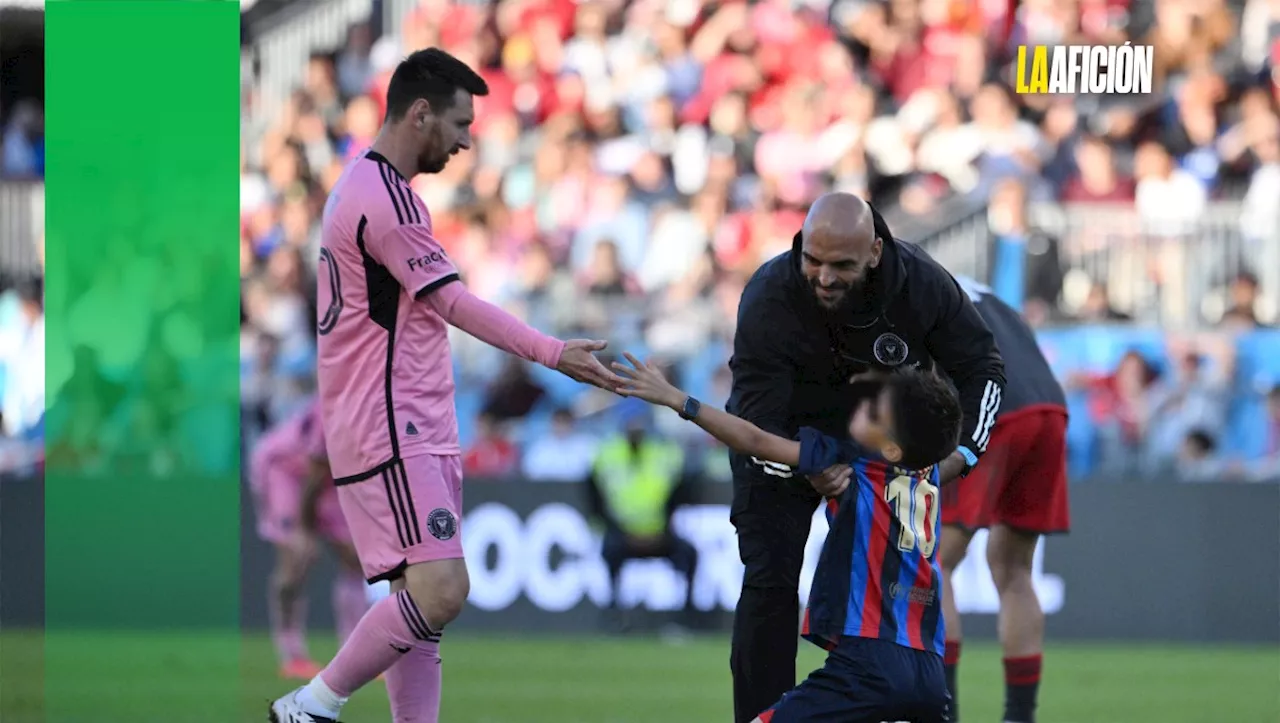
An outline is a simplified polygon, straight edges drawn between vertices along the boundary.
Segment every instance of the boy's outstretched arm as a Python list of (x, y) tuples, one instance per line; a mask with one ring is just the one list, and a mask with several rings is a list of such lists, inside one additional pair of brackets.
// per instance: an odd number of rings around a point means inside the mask
[[(721, 410), (709, 407), (700, 407), (696, 415), (690, 420), (736, 451), (762, 459), (794, 467), (800, 463), (800, 443), (765, 431), (747, 421)], [(683, 414), (686, 400), (690, 399), (689, 395), (669, 383), (660, 371), (648, 364), (638, 360), (629, 353), (623, 353), (630, 365), (614, 362), (613, 367), (627, 382), (616, 390), (619, 395), (639, 398), (654, 404), (667, 407)]]

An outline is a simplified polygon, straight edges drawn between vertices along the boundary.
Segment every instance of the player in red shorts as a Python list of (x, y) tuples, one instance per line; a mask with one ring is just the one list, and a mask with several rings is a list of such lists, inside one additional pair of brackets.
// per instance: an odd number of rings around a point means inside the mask
[(408, 181), (419, 173), (440, 173), (454, 154), (470, 148), (475, 96), (488, 94), (486, 83), (460, 60), (433, 47), (410, 54), (394, 71), (388, 89), (386, 118), (373, 146), (348, 164), (330, 194), (323, 214), (317, 290), (318, 380), (329, 462), (366, 580), (390, 580), (393, 594), (370, 607), (334, 659), (310, 683), (272, 702), (268, 715), (272, 723), (333, 723), (350, 695), (385, 672), (394, 723), (437, 723), (442, 681), (439, 645), (443, 628), (461, 612), (470, 588), (462, 546), (462, 473), (448, 327), (452, 325), (499, 349), (602, 388), (614, 389), (623, 382), (593, 356), (605, 342), (551, 338), (469, 292), (434, 233), (431, 215)]
[(951, 575), (963, 559), (975, 530), (990, 529), (986, 555), (1000, 601), (998, 629), (1004, 657), (1006, 693), (1003, 721), (1010, 723), (1034, 723), (1043, 649), (1044, 617), (1032, 585), (1032, 560), (1040, 535), (1069, 532), (1066, 444), (1067, 413), (1065, 395), (1041, 352), (1033, 333), (1016, 311), (993, 295), (991, 290), (971, 280), (957, 277), (994, 335), (1005, 362), (1007, 382), (998, 405), (1002, 409), (981, 462), (967, 476), (942, 489), (942, 527), (939, 555), (943, 573), (943, 610), (946, 628), (944, 663), (952, 699), (952, 721), (959, 721), (955, 678), (961, 646), (961, 624), (951, 585)]
[(326, 456), (318, 401), (311, 402), (300, 412), (273, 427), (257, 443), (251, 458), (250, 485), (256, 509), (258, 536), (276, 547), (277, 556), (269, 587), (270, 622), (283, 678), (309, 679), (320, 671), (308, 654), (305, 634), (307, 605), (303, 587), (322, 541), (329, 545), (341, 566), (333, 585), (332, 601), (339, 639), (345, 641), (368, 607), (367, 585), (361, 572), (349, 529), (343, 517)]

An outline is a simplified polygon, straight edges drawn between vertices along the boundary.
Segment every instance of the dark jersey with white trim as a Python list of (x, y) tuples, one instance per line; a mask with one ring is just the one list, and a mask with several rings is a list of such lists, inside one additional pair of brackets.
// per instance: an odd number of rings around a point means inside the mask
[(1066, 408), (1065, 394), (1043, 353), (1033, 331), (1016, 310), (995, 296), (991, 289), (967, 277), (955, 277), (965, 291), (992, 333), (1009, 370), (1001, 404), (1002, 413), (1008, 413), (1032, 406), (1051, 405)]

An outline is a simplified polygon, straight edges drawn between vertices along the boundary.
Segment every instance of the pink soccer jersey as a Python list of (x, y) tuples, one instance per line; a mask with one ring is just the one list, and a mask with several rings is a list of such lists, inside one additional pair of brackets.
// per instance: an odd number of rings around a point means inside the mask
[(324, 458), (326, 453), (325, 441), (319, 411), (319, 400), (307, 404), (306, 408), (267, 431), (259, 440), (253, 452), (253, 468), (257, 470), (273, 470), (301, 483), (310, 472), (310, 465), (315, 460)]
[(458, 279), (457, 271), (433, 236), (429, 212), (403, 176), (381, 155), (370, 150), (349, 164), (331, 192), (324, 212), (318, 281), (318, 378), (330, 463), (339, 484), (369, 478), (398, 460), (422, 454), (459, 454), (451, 355), (445, 320), (415, 297)]

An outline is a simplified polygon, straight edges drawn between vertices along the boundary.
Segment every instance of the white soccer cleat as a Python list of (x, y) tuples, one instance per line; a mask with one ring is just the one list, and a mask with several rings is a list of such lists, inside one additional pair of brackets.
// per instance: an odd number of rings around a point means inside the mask
[(296, 698), (303, 688), (299, 688), (274, 701), (270, 706), (268, 719), (270, 723), (338, 723), (335, 719), (308, 713), (301, 707)]

